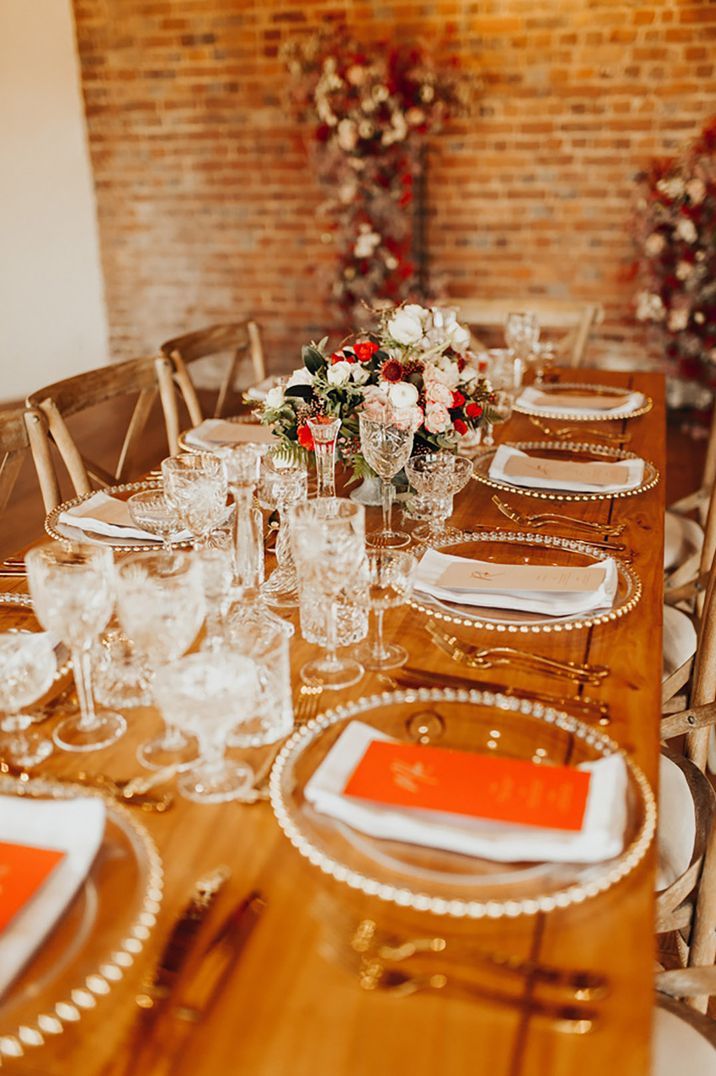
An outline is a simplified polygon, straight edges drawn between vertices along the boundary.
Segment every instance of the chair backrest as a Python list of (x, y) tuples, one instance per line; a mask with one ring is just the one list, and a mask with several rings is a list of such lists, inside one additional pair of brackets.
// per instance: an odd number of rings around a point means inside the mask
[(167, 341), (161, 345), (161, 352), (173, 362), (176, 382), (186, 403), (192, 425), (198, 425), (204, 417), (194, 383), (186, 367), (200, 359), (227, 354), (226, 368), (221, 379), (214, 409), (213, 417), (221, 417), (242, 363), (249, 362), (251, 369), (250, 385), (258, 383), (266, 379), (266, 366), (259, 327), (252, 319), (239, 322), (213, 325), (207, 328), (191, 332)]
[(39, 434), (42, 444), (35, 453), (32, 446), (33, 438), (37, 437), (40, 429), (47, 429), (46, 417), (38, 410), (18, 409), (0, 411), (0, 512), (5, 510), (25, 458), (30, 452), (34, 462), (45, 510), (49, 511), (60, 502), (59, 486), (53, 463), (46, 444), (46, 434)]
[(452, 299), (447, 302), (456, 308), (458, 319), (472, 330), (474, 347), (485, 348), (485, 344), (480, 338), (480, 329), (503, 330), (509, 312), (531, 311), (537, 316), (541, 330), (547, 330), (558, 362), (573, 367), (581, 366), (591, 327), (602, 319), (603, 313), (601, 304), (582, 301), (523, 296), (515, 298), (486, 299), (469, 297)]
[[(178, 428), (177, 407), (170, 362), (161, 356), (134, 359), (85, 372), (44, 387), (27, 397), (27, 406), (43, 415), (46, 421), (30, 439), (36, 463), (41, 444), (48, 453), (50, 440), (56, 445), (77, 495), (88, 493), (93, 488), (112, 485), (126, 480), (138, 455), (140, 440), (157, 397), (161, 399), (165, 431), (171, 453), (176, 452), (176, 442), (172, 443), (168, 430)], [(67, 420), (102, 404), (114, 403), (136, 396), (136, 400), (130, 414), (114, 466), (111, 470), (95, 461), (80, 449), (68, 426)], [(107, 419), (104, 415), (103, 435), (100, 441), (103, 448), (107, 442)], [(119, 412), (114, 410), (112, 421), (116, 423)]]

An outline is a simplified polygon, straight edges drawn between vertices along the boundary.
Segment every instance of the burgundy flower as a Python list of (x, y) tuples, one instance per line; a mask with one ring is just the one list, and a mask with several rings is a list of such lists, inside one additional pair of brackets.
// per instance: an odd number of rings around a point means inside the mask
[(403, 380), (404, 370), (402, 365), (398, 359), (388, 359), (382, 365), (380, 371), (380, 375), (383, 380), (393, 383), (399, 382)]

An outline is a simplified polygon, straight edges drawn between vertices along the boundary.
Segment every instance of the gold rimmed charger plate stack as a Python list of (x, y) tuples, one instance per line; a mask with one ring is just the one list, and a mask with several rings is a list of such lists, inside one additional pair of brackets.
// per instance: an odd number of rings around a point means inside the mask
[[(572, 422), (619, 421), (635, 418), (647, 413), (653, 408), (653, 400), (645, 395), (644, 402), (640, 407), (608, 413), (598, 410), (559, 408), (553, 411), (522, 404), (517, 400), (514, 406), (516, 412), (540, 418)], [(530, 386), (545, 394), (556, 394), (577, 393), (587, 396), (591, 395), (613, 397), (617, 400), (620, 396), (627, 397), (631, 390), (604, 385), (596, 385), (581, 383), (565, 383), (559, 382), (554, 384), (536, 385)]]
[[(511, 494), (527, 496), (543, 500), (568, 502), (601, 501), (635, 496), (654, 488), (661, 478), (658, 471), (650, 461), (644, 461), (644, 475), (640, 484), (630, 489), (612, 492), (606, 491), (569, 491), (547, 488), (538, 488), (513, 484), (504, 480), (490, 477), (489, 470), (499, 445), (482, 451), (473, 464), (473, 478), (488, 486)], [(639, 458), (638, 454), (610, 446), (566, 441), (529, 441), (525, 442), (505, 442), (505, 447), (517, 449), (531, 456), (573, 462), (617, 462)]]

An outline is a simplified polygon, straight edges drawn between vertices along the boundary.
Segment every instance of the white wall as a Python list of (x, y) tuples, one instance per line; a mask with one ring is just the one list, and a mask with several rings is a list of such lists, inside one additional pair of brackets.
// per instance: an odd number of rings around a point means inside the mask
[(107, 362), (107, 327), (100, 266), (94, 196), (84, 120), (71, 0), (0, 0), (0, 400), (18, 399), (42, 385)]

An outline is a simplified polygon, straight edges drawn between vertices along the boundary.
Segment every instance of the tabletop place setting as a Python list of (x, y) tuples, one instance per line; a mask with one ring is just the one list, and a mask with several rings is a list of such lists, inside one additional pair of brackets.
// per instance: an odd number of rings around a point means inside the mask
[[(0, 887), (0, 1059), (37, 1065), (62, 1037), (72, 1058), (81, 1058), (84, 1026), (93, 1041), (109, 1013), (122, 1013), (113, 1054), (87, 1073), (157, 1072), (203, 1035), (247, 968), (271, 952), (269, 919), (289, 931), (288, 894), (273, 884), (272, 868), (290, 878), (297, 915), (315, 944), (306, 960), (358, 1006), (449, 1007), (499, 1020), (522, 1019), (537, 1035), (572, 1043), (602, 1035), (625, 1000), (616, 965), (598, 948), (559, 945), (594, 919), (617, 917), (622, 895), (647, 892), (657, 825), (655, 745), (634, 753), (630, 725), (635, 677), (628, 639), (647, 640), (658, 594), (652, 564), (660, 555), (661, 390), (656, 377), (560, 369), (529, 311), (509, 315), (503, 348), (474, 349), (458, 310), (409, 304), (379, 312), (374, 325), (334, 346), (327, 338), (303, 346), (301, 366), (247, 394), (239, 415), (204, 420), (179, 434), (176, 453), (155, 462), (150, 476), (82, 493), (47, 512), (47, 539), (5, 561), (0, 640), (0, 865), (9, 869), (10, 887)], [(257, 869), (260, 840), (280, 866)]]

